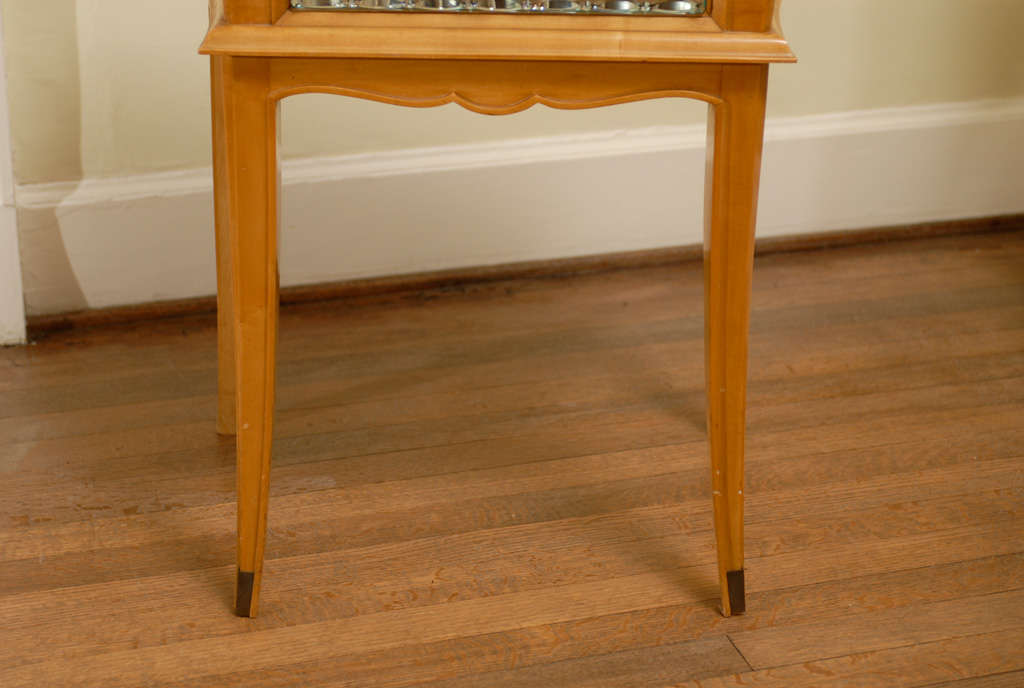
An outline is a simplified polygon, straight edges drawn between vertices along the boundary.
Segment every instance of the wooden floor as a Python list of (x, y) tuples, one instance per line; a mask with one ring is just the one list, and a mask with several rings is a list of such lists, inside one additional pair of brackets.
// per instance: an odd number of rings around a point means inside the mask
[(911, 241), (769, 256), (757, 261), (748, 437), (747, 615), (726, 620), (719, 615), (704, 430), (701, 275), (697, 264), (294, 307), (283, 312), (278, 417), (262, 617), (245, 621), (230, 614), (234, 568), (233, 442), (215, 435), (214, 319), (193, 317), (51, 336), (29, 347), (0, 349), (0, 687), (208, 687), (359, 686), (640, 688), (670, 686), (1009, 688), (1024, 686), (1024, 232)]

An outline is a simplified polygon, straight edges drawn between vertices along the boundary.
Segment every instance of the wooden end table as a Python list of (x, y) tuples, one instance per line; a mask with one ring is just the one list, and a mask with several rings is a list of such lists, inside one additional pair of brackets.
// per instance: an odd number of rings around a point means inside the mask
[(723, 614), (744, 612), (743, 533), (743, 462), (750, 290), (768, 64), (795, 60), (777, 25), (776, 0), (667, 0), (658, 5), (638, 0), (305, 0), (330, 9), (307, 11), (300, 0), (211, 0), (211, 26), (200, 51), (211, 56), (218, 298), (219, 432), (237, 435), (238, 532), (236, 614), (253, 617), (257, 612), (265, 541), (274, 403), (278, 302), (277, 238), (279, 194), (277, 151), (279, 102), (287, 96), (309, 92), (331, 93), (414, 107), (430, 107), (452, 102), (487, 115), (515, 113), (538, 103), (557, 108), (581, 109), (661, 97), (690, 97), (709, 103), (704, 251), (707, 424), (711, 458), (714, 518)]

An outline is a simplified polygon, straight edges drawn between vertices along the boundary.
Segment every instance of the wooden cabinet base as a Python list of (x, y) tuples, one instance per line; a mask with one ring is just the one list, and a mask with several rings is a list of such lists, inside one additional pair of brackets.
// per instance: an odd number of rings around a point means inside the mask
[[(718, 0), (711, 16), (624, 24), (616, 18), (553, 17), (543, 26), (531, 22), (509, 23), (507, 17), (404, 15), (390, 26), (386, 17), (352, 14), (309, 20), (296, 17), (277, 2), (257, 12), (259, 2), (213, 4), (214, 23), (202, 50), (211, 56), (219, 319), (219, 433), (236, 434), (238, 463), (238, 577), (235, 608), (240, 616), (256, 615), (262, 573), (273, 427), (278, 298), (277, 247), (279, 195), (277, 151), (279, 101), (287, 96), (311, 92), (339, 94), (412, 107), (430, 107), (453, 102), (473, 111), (492, 115), (514, 113), (538, 103), (561, 109), (582, 109), (662, 97), (696, 98), (710, 105), (704, 251), (707, 413), (716, 537), (723, 611), (727, 616), (745, 610), (743, 571), (743, 461), (749, 308), (757, 200), (769, 62), (793, 60), (782, 37), (773, 27), (761, 34), (728, 31), (728, 22), (761, 22), (772, 0)], [(246, 24), (230, 25), (227, 18), (249, 16)], [(264, 13), (274, 23), (258, 24)]]

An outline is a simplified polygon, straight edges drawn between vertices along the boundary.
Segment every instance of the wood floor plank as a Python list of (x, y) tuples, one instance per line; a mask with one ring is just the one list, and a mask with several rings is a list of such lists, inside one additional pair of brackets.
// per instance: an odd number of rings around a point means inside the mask
[(533, 665), (529, 667), (419, 683), (424, 688), (473, 688), (479, 686), (498, 688), (534, 688), (538, 686), (562, 686), (574, 688), (633, 688), (669, 683), (684, 678), (696, 679), (730, 673), (739, 673), (749, 667), (726, 637), (719, 636), (714, 638), (604, 654), (577, 659)]
[(691, 592), (659, 574), (645, 574), (611, 581), (601, 580), (589, 583), (447, 603), (296, 626), (269, 629), (258, 633), (242, 633), (208, 640), (186, 641), (170, 645), (114, 652), (67, 661), (53, 661), (0, 671), (0, 684), (12, 688), (42, 685), (82, 686), (89, 685), (124, 686), (171, 680), (185, 680), (211, 673), (227, 673), (245, 667), (251, 670), (291, 662), (311, 661), (359, 650), (366, 651), (451, 639), (463, 635), (477, 635), (667, 605), (694, 600)]
[[(416, 398), (403, 414), (402, 403), (388, 402), (347, 405), (342, 412), (334, 408), (281, 417), (279, 439), (305, 438), (314, 443), (331, 434), (334, 446), (345, 439), (339, 433), (367, 433), (373, 431), (372, 419), (400, 413), (391, 429), (393, 437), (406, 430), (420, 440), (420, 446), (442, 444), (441, 433), (449, 442), (471, 441), (509, 434), (507, 427), (520, 421), (525, 413), (538, 424), (567, 423), (586, 414), (637, 413), (664, 414), (674, 412), (697, 416), (700, 390), (661, 383), (651, 386), (631, 384), (627, 378), (600, 378), (581, 387), (594, 395), (588, 403), (558, 393), (553, 386), (546, 400), (544, 387), (539, 388), (539, 406), (523, 407), (527, 386), (495, 390), (494, 411), (489, 402), (471, 398), (447, 407), (446, 398), (456, 398), (458, 394), (442, 395), (430, 404), (427, 397)], [(942, 403), (953, 408), (1013, 401), (1017, 398), (1016, 374), (1024, 371), (1024, 357), (1016, 352), (1010, 355), (961, 359), (956, 366), (937, 364), (918, 369), (909, 365), (899, 385), (882, 381), (893, 379), (892, 370), (832, 377), (828, 383), (797, 380), (772, 385), (779, 390), (774, 404), (761, 403), (759, 396), (767, 393), (768, 386), (751, 393), (751, 423), (764, 432), (765, 418), (777, 423), (829, 422), (828, 408), (840, 407), (849, 417), (856, 409), (853, 404), (869, 413), (896, 413), (904, 404), (917, 404), (922, 397), (933, 405)], [(211, 433), (208, 421), (189, 425), (109, 434), (94, 434), (58, 440), (0, 446), (0, 469), (10, 472), (15, 465), (42, 471), (57, 464), (79, 466), (114, 456), (145, 456), (160, 450), (189, 449), (224, 445)], [(375, 447), (351, 447), (356, 454), (404, 449), (393, 443)], [(692, 422), (680, 429), (695, 438), (703, 434), (698, 423)], [(806, 411), (812, 404), (818, 410), (814, 415)], [(318, 429), (314, 435), (307, 434), (312, 427)]]
[[(963, 636), (1024, 628), (1024, 590), (1018, 590), (978, 596), (844, 617), (839, 625), (833, 620), (729, 634), (730, 637), (754, 670), (811, 661), (824, 657), (836, 657)], [(1024, 586), (1024, 580), (1006, 581), (1008, 585)], [(955, 625), (948, 624), (951, 619), (956, 619)]]
[[(328, 538), (332, 529), (350, 533), (369, 533), (368, 525), (385, 517), (396, 523), (403, 512), (414, 522), (423, 523), (416, 515), (423, 509), (437, 510), (452, 502), (459, 482), (473, 486), (475, 500), (529, 493), (528, 486), (542, 484), (548, 490), (598, 484), (612, 471), (619, 480), (648, 477), (657, 479), (643, 496), (633, 488), (630, 508), (655, 508), (691, 500), (698, 510), (693, 518), (704, 519), (708, 512), (704, 492), (708, 482), (701, 446), (691, 450), (670, 446), (461, 471), (455, 476), (442, 473), (416, 477), (411, 469), (388, 477), (349, 462), (316, 467), (317, 473), (303, 471), (292, 477), (286, 468), (277, 469), (271, 525), (274, 530), (312, 529), (312, 538)], [(1006, 431), (978, 422), (974, 427), (995, 433), (981, 457), (974, 439), (939, 436), (920, 441), (835, 453), (835, 463), (823, 464), (817, 454), (793, 457), (766, 455), (764, 469), (752, 470), (748, 488), (748, 517), (752, 523), (774, 514), (775, 519), (798, 518), (805, 513), (803, 490), (808, 478), (829, 484), (828, 498), (812, 504), (817, 513), (918, 499), (977, 492), (997, 486), (1012, 487), (1017, 484), (1018, 460), (1013, 456), (1024, 441), (1024, 431)], [(178, 536), (184, 526), (198, 538), (221, 537), (232, 524), (231, 481), (228, 475), (221, 477), (221, 497), (215, 505), (165, 510), (129, 509), (115, 517), (66, 522), (52, 518), (33, 524), (27, 532), (18, 527), (0, 530), (0, 561), (92, 549), (116, 542), (133, 547)], [(182, 479), (185, 490), (209, 491), (198, 484)], [(486, 522), (493, 528), (508, 521), (492, 518)], [(423, 537), (438, 531), (422, 528), (418, 530)], [(308, 522), (313, 512), (321, 526)], [(506, 509), (491, 509), (489, 513), (502, 514)], [(413, 454), (413, 461), (431, 458)], [(907, 480), (906, 471), (914, 471), (913, 480)], [(130, 489), (120, 491), (128, 497), (134, 496)], [(366, 515), (364, 526), (357, 517)]]
[[(706, 569), (715, 559), (709, 536), (697, 549), (683, 538), (667, 545), (660, 541), (635, 540), (606, 546), (580, 545), (587, 551), (581, 556), (570, 551), (530, 551), (531, 529), (516, 534), (526, 555), (516, 555), (511, 541), (471, 539), (467, 547), (478, 541), (476, 558), (451, 565), (451, 556), (428, 553), (443, 548), (444, 541), (419, 543), (424, 561), (419, 567), (393, 559), (406, 548), (391, 546), (271, 560), (267, 562), (267, 577), (277, 583), (268, 595), (265, 615), (251, 624), (260, 629), (426, 607), (511, 594), (526, 595), (553, 585), (569, 591), (590, 585), (587, 581), (608, 579), (609, 584), (627, 587), (640, 580), (674, 589), (680, 603), (695, 602), (716, 621), (714, 582)], [(68, 657), (127, 642), (152, 644), (151, 629), (164, 628), (159, 641), (168, 642), (169, 636), (237, 633), (242, 631), (227, 614), (231, 565), (173, 576), (129, 577), (121, 581), (0, 597), (8, 611), (0, 616), (12, 637), (1, 647), (5, 663), (18, 656), (27, 662), (60, 646)], [(941, 566), (1017, 552), (1024, 546), (1019, 522), (982, 527), (955, 528), (880, 541), (857, 539), (834, 543), (813, 559), (799, 551), (751, 559), (751, 594), (755, 600), (774, 591), (819, 585), (835, 590), (834, 581), (915, 570), (919, 566)], [(868, 597), (886, 605), (907, 604), (936, 594), (932, 588), (921, 588), (918, 575), (904, 585), (878, 589)], [(862, 590), (852, 599), (835, 601), (850, 593), (821, 594), (817, 615), (845, 614), (866, 603)], [(88, 610), (93, 605), (116, 610), (125, 623), (112, 625), (106, 617), (69, 617), (66, 608)], [(976, 590), (1005, 590), (1012, 577), (979, 580), (976, 574), (969, 579)], [(486, 555), (496, 546), (509, 552), (504, 559)], [(167, 618), (181, 618), (181, 624), (166, 630)], [(1009, 573), (1019, 570), (1020, 561), (1006, 561)], [(786, 616), (778, 605), (764, 603), (777, 616)], [(51, 639), (44, 648), (34, 641), (42, 635)], [(927, 554), (914, 559), (915, 548), (927, 548)], [(202, 624), (185, 629), (185, 620)], [(221, 583), (210, 586), (211, 574)], [(457, 541), (446, 548), (457, 552)], [(210, 597), (220, 587), (220, 599)]]
[(920, 688), (944, 681), (971, 678), (997, 672), (1017, 672), (1024, 666), (1024, 654), (1018, 651), (1024, 644), (1024, 628), (1012, 631), (990, 633), (870, 652), (782, 667), (675, 684), (679, 688), (729, 688), (742, 686), (746, 688), (873, 688), (884, 686), (895, 688)]
[(33, 346), (0, 350), (0, 685), (190, 688), (553, 686), (704, 686), (1001, 688), (1021, 683), (1024, 611), (1024, 232), (779, 254), (760, 259), (754, 285), (747, 449), (747, 615), (723, 619), (717, 609), (703, 403), (700, 265), (652, 268), (563, 279), (510, 281), (284, 308), (280, 355), (280, 387), (262, 616), (249, 620), (233, 617), (234, 440), (214, 435), (214, 320), (205, 315), (51, 335)]
[(976, 678), (965, 679), (937, 684), (931, 684), (926, 688), (1020, 688), (1024, 683), (1024, 671), (1011, 671), (1009, 672), (989, 675)]
[[(829, 435), (807, 432), (763, 434), (749, 452), (751, 465), (775, 461), (771, 471), (752, 471), (748, 494), (787, 483), (801, 486), (809, 476), (826, 481), (959, 464), (970, 461), (1013, 457), (1023, 442), (1016, 409), (959, 420), (945, 414), (920, 416), (921, 426), (899, 419), (853, 424), (845, 433), (831, 427)], [(87, 532), (92, 534), (98, 514), (130, 519), (136, 514), (164, 513), (168, 505), (178, 504), (181, 509), (230, 502), (233, 498), (233, 456), (228, 443), (221, 454), (210, 457), (181, 455), (158, 456), (120, 470), (113, 459), (106, 468), (109, 477), (60, 487), (71, 504), (56, 505), (49, 495), (64, 481), (45, 476), (15, 476), (0, 493), (0, 511), (11, 515), (10, 525), (60, 523), (84, 515), (91, 523)], [(555, 429), (556, 436), (549, 442), (536, 437), (392, 454), (385, 463), (378, 456), (287, 466), (289, 456), (278, 456), (272, 487), (276, 505), (279, 496), (309, 493), (294, 504), (308, 508), (352, 501), (331, 492), (336, 489), (348, 490), (360, 484), (419, 479), (442, 481), (438, 500), (451, 501), (442, 476), (450, 472), (496, 471), (496, 478), (514, 476), (516, 462), (563, 461), (568, 468), (579, 463), (585, 474), (601, 463), (613, 466), (621, 460), (611, 449), (617, 443), (630, 440), (629, 426), (609, 426), (609, 432), (594, 432), (578, 439), (572, 448), (582, 452), (591, 446), (604, 448), (609, 456), (590, 455), (576, 458), (563, 447), (564, 432)], [(688, 469), (675, 480), (691, 486), (690, 495), (702, 495), (707, 480), (702, 438), (687, 445), (638, 450), (645, 461), (660, 457), (650, 467), (659, 472)], [(958, 422), (970, 422), (970, 427), (990, 437), (984, 445), (963, 434)], [(142, 469), (158, 471), (159, 483), (140, 480)], [(862, 447), (865, 429), (875, 430), (872, 440), (883, 445)], [(637, 425), (638, 441), (650, 439), (651, 426)], [(824, 464), (814, 454), (827, 451), (833, 455), (834, 463)], [(885, 425), (892, 426), (893, 438), (885, 437)], [(106, 508), (87, 511), (90, 502)], [(223, 467), (211, 474), (211, 464)], [(150, 521), (139, 518), (145, 528)]]
[[(1019, 317), (1002, 311), (980, 313), (968, 313), (972, 320), (960, 323), (948, 315), (905, 321), (892, 330), (833, 327), (813, 337), (786, 338), (781, 342), (785, 356), (762, 345), (754, 349), (755, 360), (751, 371), (752, 393), (757, 393), (757, 381), (834, 371), (838, 365), (848, 370), (883, 365), (907, 365), (954, 355), (959, 357), (1019, 351), (1019, 339), (1006, 341), (1006, 334), (998, 331), (1009, 322), (1024, 322), (1024, 307)], [(48, 439), (70, 435), (87, 435), (121, 427), (150, 427), (175, 422), (176, 417), (191, 420), (205, 419), (213, 400), (212, 392), (204, 397), (189, 397), (159, 402), (144, 402), (0, 419), (0, 443)], [(365, 375), (366, 366), (347, 372), (343, 378), (324, 377), (306, 383), (296, 382), (294, 374), (282, 374), (280, 406), (283, 410), (314, 407), (349, 401), (338, 381), (350, 382), (353, 374)], [(452, 371), (431, 380), (432, 388), (421, 390), (433, 394), (443, 390), (435, 386), (442, 382), (450, 389), (471, 383), (478, 391), (522, 381), (522, 369), (513, 362), (478, 365), (457, 369), (458, 378), (452, 379)], [(643, 361), (647, 367), (659, 368), (666, 363), (676, 367), (680, 360), (694, 359), (693, 365), (700, 365), (699, 339), (691, 339), (684, 349), (679, 341), (632, 346), (621, 351), (626, 361)], [(548, 380), (574, 378), (594, 370), (594, 360), (586, 354), (561, 354), (531, 364), (531, 378), (541, 373)], [(393, 399), (386, 385), (363, 386), (376, 399)], [(212, 349), (207, 356), (207, 376), (214, 377)], [(457, 379), (473, 368), (478, 369), (472, 381)], [(904, 343), (910, 338), (919, 345), (910, 351)], [(289, 361), (282, 356), (282, 369)], [(203, 434), (212, 439), (212, 429)], [(638, 377), (645, 370), (637, 366)]]
[(798, 622), (803, 619), (905, 605), (916, 601), (941, 599), (945, 595), (956, 596), (964, 590), (984, 590), (992, 575), (1017, 570), (997, 568), (1006, 559), (996, 558), (929, 569), (931, 586), (918, 587), (919, 573), (899, 572), (879, 577), (863, 577), (835, 583), (776, 591), (758, 596), (759, 608), (744, 616), (725, 619), (708, 606), (671, 606), (562, 624), (514, 630), (510, 632), (338, 657), (313, 663), (295, 663), (264, 670), (206, 677), (194, 684), (196, 688), (254, 687), (273, 688), (301, 685), (347, 685), (404, 686), (461, 675), (479, 677), (479, 685), (488, 685), (483, 675), (620, 652), (630, 648), (657, 647), (704, 637), (721, 637), (726, 630)]
[[(338, 581), (367, 580), (389, 584), (387, 571), (414, 572), (424, 565), (491, 574), (516, 571), (516, 561), (534, 551), (536, 572), (554, 572), (565, 581), (600, 566), (609, 576), (714, 559), (709, 537), (692, 537), (709, 531), (710, 519), (701, 495), (692, 495), (687, 503), (656, 509), (618, 511), (625, 499), (634, 500), (643, 483), (619, 484), (626, 491), (617, 495), (605, 487), (516, 494), (507, 499), (489, 499), (485, 506), (467, 499), (442, 512), (444, 527), (417, 531), (416, 522), (426, 510), (437, 518), (436, 507), (407, 507), (401, 511), (370, 510), (355, 509), (356, 520), (341, 508), (312, 522), (305, 516), (282, 523), (280, 517), (270, 523), (275, 536), (268, 549), (268, 557), (296, 557), (336, 551), (335, 575)], [(1002, 483), (990, 482), (987, 491), (906, 503), (887, 499), (880, 507), (839, 510), (801, 500), (805, 510), (766, 522), (750, 519), (748, 556), (757, 557), (823, 544), (841, 544), (862, 539), (879, 539), (970, 525), (982, 525), (1013, 519), (1024, 498), (1024, 477), (1010, 473)], [(197, 534), (191, 523), (182, 523), (169, 539), (151, 540), (148, 545), (114, 546), (93, 540), (90, 548), (62, 554), (41, 548), (39, 557), (13, 559), (0, 563), (0, 593), (62, 587), (70, 576), (80, 584), (157, 574), (171, 567), (200, 568), (222, 564), (231, 549), (230, 519), (223, 518), (211, 523), (216, 533)], [(405, 532), (373, 525), (380, 518), (409, 522)], [(560, 505), (566, 501), (584, 503), (583, 511)], [(546, 550), (535, 550), (538, 537), (546, 540)], [(517, 512), (534, 514), (529, 521), (511, 515)], [(367, 568), (375, 561), (382, 561), (382, 569)], [(547, 549), (555, 550), (559, 557), (549, 560)], [(789, 493), (789, 501), (800, 501), (801, 495)], [(116, 542), (117, 532), (105, 536)], [(429, 581), (430, 570), (420, 572)]]
[[(389, 423), (437, 421), (450, 416), (474, 416), (484, 408), (491, 412), (519, 412), (540, 409), (555, 413), (569, 409), (621, 406), (647, 399), (700, 396), (697, 362), (690, 369), (662, 368), (663, 378), (656, 380), (641, 372), (609, 375), (592, 372), (591, 376), (543, 381), (529, 381), (486, 387), (483, 379), (463, 382), (477, 387), (476, 392), (440, 391), (434, 383), (408, 397), (350, 401), (325, 395), (318, 400), (329, 405), (301, 411), (284, 408), (278, 415), (279, 437), (298, 436), (315, 428), (320, 431), (373, 427)], [(1024, 370), (1024, 329), (1019, 336), (999, 340), (1006, 353), (972, 355), (969, 340), (958, 344), (964, 352), (953, 366), (946, 359), (902, 363), (900, 376), (892, 376), (891, 363), (878, 370), (833, 371), (826, 377), (819, 375), (763, 379), (755, 372), (751, 379), (750, 402), (752, 407), (790, 402), (809, 402), (823, 398), (887, 392), (966, 382), (981, 385), (987, 380), (1011, 377)], [(67, 437), (7, 443), (0, 441), (0, 466), (22, 461), (35, 468), (45, 468), (44, 457), (63, 457), (80, 466), (87, 456), (145, 455), (161, 451), (215, 446), (220, 442), (208, 421), (213, 405), (211, 396), (205, 403), (180, 404), (179, 423), (165, 427), (143, 426), (131, 431), (101, 432), (104, 416), (81, 412), (77, 427), (90, 430)], [(10, 438), (40, 430), (30, 419), (8, 419)], [(138, 404), (150, 418), (166, 418), (173, 402)], [(647, 350), (648, 359), (657, 361), (656, 351)], [(802, 365), (800, 357), (794, 358), (793, 365)], [(50, 416), (42, 416), (43, 428)]]
[[(914, 427), (895, 427), (909, 443), (834, 452), (835, 464), (823, 464), (813, 453), (826, 447), (808, 447), (812, 453), (791, 458), (786, 455), (807, 444), (803, 434), (797, 434), (793, 445), (776, 435), (770, 449), (751, 448), (752, 466), (774, 462), (770, 470), (752, 470), (748, 493), (752, 498), (765, 489), (803, 485), (807, 477), (828, 481), (963, 465), (968, 461), (1011, 458), (1023, 441), (1020, 430), (1005, 429), (1018, 424), (1017, 412), (995, 415), (995, 424), (974, 417), (972, 427), (991, 435), (984, 448), (971, 438), (954, 436), (963, 432), (952, 424), (953, 436), (937, 434), (927, 422), (920, 433), (930, 439), (913, 443)], [(517, 470), (513, 458), (546, 460), (546, 456), (529, 456), (544, 446), (533, 443), (507, 442), (509, 469), (499, 467), (507, 460), (494, 451), (482, 455), (470, 446), (463, 455), (450, 448), (444, 451), (416, 452), (388, 457), (391, 463), (382, 465), (380, 457), (275, 469), (275, 514), (292, 509), (329, 508), (337, 519), (339, 504), (360, 503), (359, 493), (350, 491), (360, 484), (381, 482), (384, 491), (389, 480), (409, 481), (408, 486), (437, 484), (420, 504), (436, 506), (452, 499), (444, 471), (454, 469), (484, 478), (493, 473), (495, 490), (519, 471), (542, 470), (542, 465)], [(174, 455), (156, 463), (176, 468), (170, 485), (161, 488), (133, 487), (129, 476), (112, 483), (90, 483), (66, 492), (69, 497), (81, 493), (83, 507), (89, 496), (108, 508), (102, 512), (87, 512), (90, 522), (64, 533), (83, 532), (88, 538), (97, 533), (111, 532), (126, 535), (141, 530), (160, 530), (161, 517), (171, 525), (179, 522), (176, 510), (168, 512), (160, 506), (181, 500), (181, 508), (211, 504), (205, 495), (214, 495), (213, 504), (226, 504), (207, 516), (186, 513), (181, 517), (202, 523), (208, 518), (230, 520), (229, 503), (233, 496), (230, 452), (222, 458), (223, 470), (211, 478), (191, 477), (197, 466)], [(628, 461), (651, 476), (693, 466), (661, 486), (659, 500), (702, 499), (707, 479), (701, 441), (683, 447), (671, 446), (632, 453), (558, 459), (550, 467), (567, 476), (577, 465), (584, 476), (600, 466), (613, 470), (617, 462)], [(47, 529), (64, 523), (49, 496), (57, 482), (43, 479), (35, 487), (22, 482), (19, 491), (6, 496), (8, 513), (23, 514), (24, 524), (33, 523), (43, 542), (53, 541)], [(94, 514), (115, 512), (119, 521), (108, 531)], [(399, 510), (395, 492), (380, 492), (383, 502)], [(478, 465), (481, 455), (500, 466), (493, 468)], [(5, 532), (2, 542), (16, 541), (17, 535)], [(920, 483), (935, 491), (935, 480)], [(860, 426), (852, 427), (852, 437), (860, 435)], [(960, 470), (957, 480), (970, 479)], [(863, 498), (864, 490), (849, 497)], [(935, 422), (949, 421), (948, 417), (938, 417)]]
[[(950, 291), (949, 286), (955, 275), (927, 272), (922, 284), (915, 284), (915, 274), (894, 275), (867, 286), (863, 278), (846, 284), (836, 280), (802, 292), (804, 302), (795, 307), (792, 302), (801, 300), (789, 289), (763, 289), (756, 292), (752, 325), (755, 335), (760, 325), (756, 313), (759, 308), (774, 321), (803, 317), (822, 321), (822, 317), (839, 316), (843, 321), (854, 317), (858, 322), (883, 317), (904, 316), (925, 309), (954, 310), (957, 303), (974, 308), (995, 298), (1001, 303), (1012, 302), (1014, 296), (1024, 295), (1024, 284), (1006, 285), (1006, 275), (972, 269), (959, 279), (960, 292)], [(38, 413), (80, 408), (90, 405), (110, 405), (115, 400), (133, 399), (148, 401), (187, 396), (186, 389), (209, 389), (212, 378), (210, 370), (175, 367), (154, 380), (152, 373), (145, 375), (151, 382), (147, 385), (133, 379), (113, 376), (109, 379), (77, 383), (61, 388), (34, 387), (10, 390), (4, 399), (0, 399), (0, 419), (29, 410)], [(489, 352), (489, 356), (520, 356), (525, 351), (539, 351), (557, 341), (558, 347), (572, 346), (574, 341), (585, 347), (601, 346), (601, 342), (609, 338), (613, 341), (622, 337), (621, 327), (604, 324), (574, 331), (575, 336), (566, 338), (560, 329), (547, 334), (535, 316), (531, 321), (534, 332), (524, 332), (516, 338), (506, 334), (497, 342), (492, 336), (483, 339), (484, 346), (473, 349)], [(885, 293), (888, 288), (901, 290), (902, 298), (895, 312), (870, 307), (871, 303), (855, 301), (867, 288), (872, 294)], [(461, 335), (445, 349), (448, 360), (461, 359), (473, 353), (459, 349), (480, 339)], [(291, 372), (291, 378), (298, 374), (282, 365), (282, 375)], [(566, 314), (558, 308), (559, 322), (565, 323)], [(552, 299), (547, 305), (554, 315), (555, 303)], [(799, 322), (787, 322), (787, 327), (800, 326)], [(416, 355), (407, 346), (405, 356)], [(831, 309), (822, 309), (822, 304), (834, 304)], [(431, 360), (436, 366), (438, 354)], [(670, 326), (673, 321), (660, 321)]]

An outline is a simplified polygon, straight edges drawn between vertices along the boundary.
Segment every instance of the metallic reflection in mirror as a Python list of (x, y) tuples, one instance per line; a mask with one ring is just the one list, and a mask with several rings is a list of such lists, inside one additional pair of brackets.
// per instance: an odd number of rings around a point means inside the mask
[(433, 11), (462, 11), (470, 9), (469, 5), (462, 0), (412, 0), (411, 5), (413, 9)]
[[(410, 4), (408, 0), (348, 0), (344, 9), (382, 10), (403, 10), (408, 8)], [(343, 0), (334, 0), (340, 2)]]
[(674, 15), (685, 14), (690, 15), (704, 13), (705, 3), (698, 0), (665, 0), (664, 2), (656, 3), (650, 3), (650, 12), (660, 14), (670, 14)]
[(708, 0), (610, 0), (291, 0), (291, 8), (299, 10), (333, 10), (457, 12), (510, 13), (604, 14), (677, 16), (702, 16), (707, 12)]
[(528, 0), (477, 0), (474, 8), (480, 11), (495, 12), (516, 12), (527, 11), (527, 4)]
[(584, 12), (588, 11), (588, 2), (585, 0), (548, 0), (548, 11), (560, 13), (569, 13)]
[(596, 0), (592, 3), (594, 11), (606, 13), (627, 14), (635, 14), (641, 12), (641, 4), (632, 0)]

